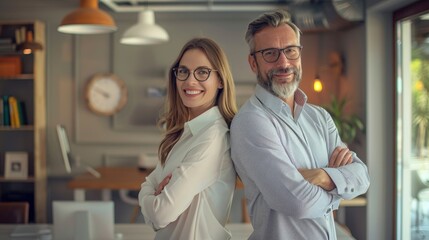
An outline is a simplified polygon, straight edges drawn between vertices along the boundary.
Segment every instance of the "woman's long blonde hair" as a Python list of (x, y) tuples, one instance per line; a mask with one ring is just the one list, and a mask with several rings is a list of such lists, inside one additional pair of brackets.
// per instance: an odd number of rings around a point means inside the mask
[(189, 109), (184, 105), (179, 95), (176, 85), (176, 78), (172, 69), (178, 66), (185, 52), (192, 49), (198, 49), (203, 51), (215, 70), (219, 70), (211, 72), (217, 74), (224, 88), (218, 90), (218, 92), (215, 103), (218, 107), (227, 124), (229, 126), (233, 118), (237, 111), (234, 82), (228, 61), (226, 55), (216, 42), (207, 38), (194, 38), (187, 42), (183, 47), (179, 55), (171, 67), (169, 73), (169, 80), (167, 88), (167, 95), (165, 105), (165, 110), (163, 115), (158, 123), (158, 125), (166, 130), (164, 139), (160, 143), (158, 151), (158, 156), (163, 166), (169, 153), (180, 137), (183, 132), (185, 122), (189, 119), (190, 113)]

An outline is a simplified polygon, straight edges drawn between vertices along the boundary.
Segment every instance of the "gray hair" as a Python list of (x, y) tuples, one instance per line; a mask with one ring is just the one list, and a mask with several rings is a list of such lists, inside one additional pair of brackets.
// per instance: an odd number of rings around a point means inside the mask
[(258, 32), (269, 26), (276, 27), (285, 24), (289, 25), (295, 33), (299, 44), (300, 40), (301, 30), (291, 21), (291, 17), (289, 13), (285, 10), (281, 9), (277, 9), (269, 12), (264, 13), (256, 19), (249, 23), (245, 36), (245, 39), (249, 46), (252, 53), (254, 50), (254, 35)]

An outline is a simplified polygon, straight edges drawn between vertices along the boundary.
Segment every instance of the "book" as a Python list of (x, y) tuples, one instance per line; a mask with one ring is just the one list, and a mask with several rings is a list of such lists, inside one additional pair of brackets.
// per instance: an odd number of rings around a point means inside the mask
[(9, 100), (10, 115), (11, 121), (11, 126), (15, 128), (19, 128), (21, 126), (19, 114), (18, 107), (18, 102), (16, 98), (17, 97), (11, 96), (10, 95)]
[(4, 106), (3, 105), (3, 98), (0, 97), (0, 126), (4, 126), (4, 122), (3, 111)]
[(16, 53), (16, 46), (14, 45), (10, 45), (12, 46), (3, 47), (5, 48), (1, 47), (0, 48), (0, 54), (12, 54)]
[(16, 50), (16, 45), (14, 44), (1, 44), (0, 42), (0, 50)]
[[(10, 233), (10, 237), (14, 238), (31, 237), (31, 239), (52, 239), (52, 233), (51, 229), (47, 226), (45, 225), (41, 225), (27, 224), (25, 225), (20, 225), (16, 226), (12, 232)], [(50, 235), (45, 237), (43, 236), (42, 238), (42, 235)]]
[(10, 114), (9, 107), (9, 99), (8, 101), (9, 97), (6, 95), (4, 95), (3, 98), (3, 120), (4, 126), (10, 126), (10, 119), (9, 112)]
[(11, 101), (11, 96), (9, 96), (8, 101), (9, 116), (10, 122), (10, 126), (13, 128), (17, 127), (15, 125), (15, 121), (14, 116), (13, 109)]
[(26, 106), (24, 101), (19, 101), (18, 105), (18, 109), (20, 118), (21, 125), (28, 125), (28, 120), (26, 110)]
[(7, 44), (12, 44), (13, 43), (12, 38), (0, 38), (0, 45)]
[(15, 53), (16, 51), (16, 44), (13, 43), (12, 38), (0, 38), (0, 53)]

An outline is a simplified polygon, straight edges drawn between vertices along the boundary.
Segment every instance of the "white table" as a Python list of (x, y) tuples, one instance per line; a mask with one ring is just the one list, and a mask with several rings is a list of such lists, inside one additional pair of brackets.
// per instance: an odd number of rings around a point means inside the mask
[[(155, 233), (152, 229), (150, 225), (144, 224), (115, 224), (115, 233), (117, 237), (117, 240), (154, 240)], [(253, 230), (252, 226), (250, 224), (238, 223), (231, 223), (227, 224), (227, 228), (231, 231), (232, 235), (232, 240), (245, 240), (249, 237)], [(4, 224), (0, 224), (0, 240), (40, 240), (44, 239), (36, 235), (32, 237), (10, 237), (10, 233), (12, 233), (17, 226), (24, 226), (22, 225)], [(338, 240), (350, 240), (354, 239), (343, 229), (338, 224), (336, 230)], [(28, 224), (35, 227), (52, 230), (53, 226), (49, 224)]]
[[(154, 240), (155, 233), (150, 225), (144, 224), (115, 224), (115, 234), (118, 240)], [(249, 224), (232, 223), (234, 224), (228, 224), (227, 227), (232, 233), (232, 240), (243, 240), (248, 238), (253, 230), (252, 226)], [(42, 238), (36, 234), (31, 237), (10, 237), (10, 233), (12, 233), (17, 226), (21, 226), (23, 225), (4, 224), (0, 224), (0, 240), (34, 240), (45, 239), (47, 238)], [(53, 226), (49, 224), (39, 224), (31, 226), (38, 227), (44, 229), (53, 229)]]

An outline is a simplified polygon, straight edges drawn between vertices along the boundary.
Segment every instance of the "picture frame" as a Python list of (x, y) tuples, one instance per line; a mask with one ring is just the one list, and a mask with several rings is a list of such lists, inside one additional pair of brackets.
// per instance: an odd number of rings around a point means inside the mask
[(5, 179), (27, 179), (28, 177), (28, 153), (26, 152), (6, 152), (5, 155)]

